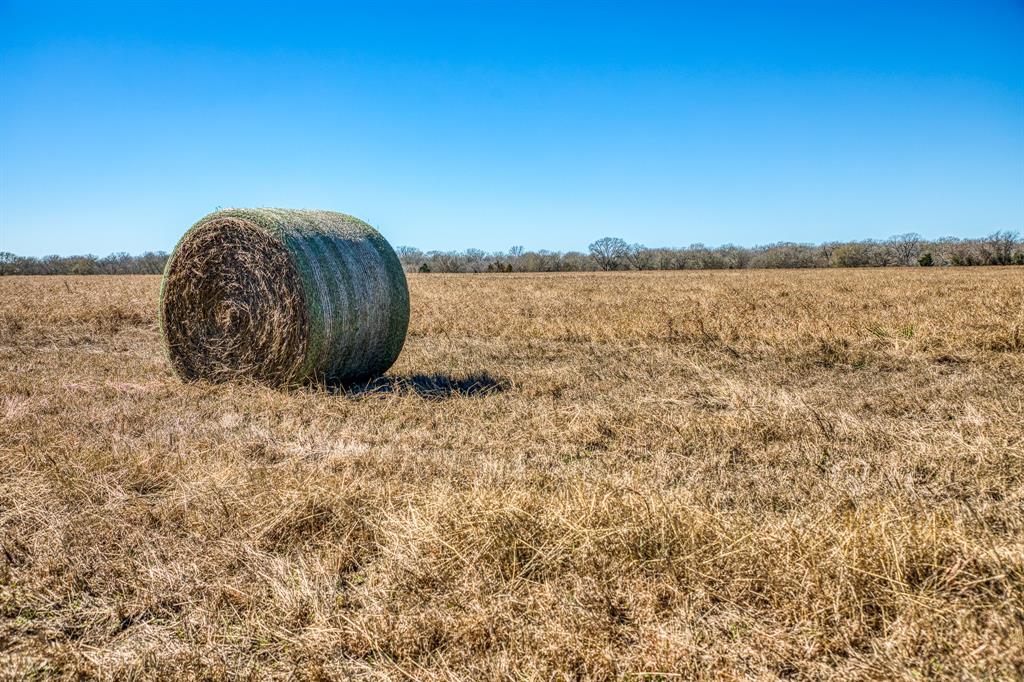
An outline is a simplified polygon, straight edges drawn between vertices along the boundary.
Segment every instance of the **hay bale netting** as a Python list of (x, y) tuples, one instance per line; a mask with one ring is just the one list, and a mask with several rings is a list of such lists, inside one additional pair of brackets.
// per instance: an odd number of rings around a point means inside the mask
[(171, 365), (182, 379), (230, 380), (243, 377), (276, 384), (318, 381), (349, 383), (380, 375), (394, 363), (404, 343), (409, 319), (409, 295), (402, 267), (392, 248), (373, 227), (351, 216), (327, 211), (272, 209), (228, 209), (206, 215), (182, 237), (167, 263), (160, 294), (160, 324)]

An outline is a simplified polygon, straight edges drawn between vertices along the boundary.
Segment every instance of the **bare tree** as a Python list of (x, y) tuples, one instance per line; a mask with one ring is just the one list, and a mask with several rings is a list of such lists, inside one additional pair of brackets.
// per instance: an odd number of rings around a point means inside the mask
[(589, 250), (592, 256), (602, 270), (617, 270), (624, 268), (630, 253), (630, 247), (622, 238), (604, 237), (589, 245)]
[(923, 241), (921, 235), (913, 232), (891, 236), (887, 243), (892, 250), (897, 262), (902, 265), (910, 265), (914, 264), (920, 254)]
[(655, 269), (656, 256), (654, 251), (641, 244), (634, 244), (629, 247), (629, 252), (628, 257), (632, 267), (638, 270), (648, 270)]
[(1007, 265), (1011, 263), (1015, 252), (1015, 248), (1019, 242), (1019, 237), (1018, 233), (1010, 231), (998, 231), (981, 240), (981, 246), (985, 253), (986, 259), (989, 264), (998, 265)]
[(419, 249), (411, 246), (399, 245), (395, 249), (397, 255), (404, 268), (408, 271), (414, 271), (419, 269), (425, 262), (426, 258), (423, 252)]
[(432, 272), (446, 272), (451, 273), (463, 271), (463, 258), (456, 252), (432, 251), (425, 254), (429, 261), (429, 267)]
[(818, 250), (813, 245), (788, 242), (781, 242), (757, 248), (758, 253), (754, 256), (751, 262), (755, 267), (780, 268), (807, 268), (816, 267), (821, 261), (818, 255)]
[(977, 242), (973, 240), (961, 239), (954, 237), (946, 237), (935, 242), (943, 255), (943, 260), (954, 266), (966, 266), (979, 265), (984, 262), (983, 256), (979, 251)]
[(836, 249), (840, 244), (840, 243), (832, 241), (833, 242), (825, 242), (819, 245), (819, 251), (826, 267), (832, 265), (833, 256)]
[(19, 259), (14, 253), (8, 252), (0, 252), (0, 275), (5, 275), (14, 274), (18, 271), (16, 266)]
[(466, 267), (472, 272), (484, 272), (487, 268), (488, 255), (483, 251), (475, 248), (465, 249), (464, 256)]

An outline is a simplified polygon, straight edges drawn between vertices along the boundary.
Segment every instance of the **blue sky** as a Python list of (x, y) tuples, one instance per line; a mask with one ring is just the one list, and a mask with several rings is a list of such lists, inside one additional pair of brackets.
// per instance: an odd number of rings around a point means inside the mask
[(511, 3), (67, 3), (0, 0), (0, 250), (27, 255), (169, 250), (188, 226), (218, 206), (274, 206), (336, 209), (378, 225), (390, 242), (432, 249), (582, 248), (607, 234), (652, 246), (875, 238), (912, 230), (928, 236), (976, 236), (1000, 229), (1024, 230), (1024, 2), (935, 2)]

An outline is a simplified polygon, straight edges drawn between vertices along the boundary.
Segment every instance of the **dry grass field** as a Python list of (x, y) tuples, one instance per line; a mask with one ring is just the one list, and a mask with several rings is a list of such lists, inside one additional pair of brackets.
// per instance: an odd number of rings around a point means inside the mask
[(155, 321), (158, 277), (0, 278), (0, 670), (9, 677), (524, 679), (634, 678), (639, 679), (1009, 679), (1024, 676), (1024, 268), (611, 274), (410, 276), (413, 316), (405, 351), (387, 377), (367, 387), (276, 390), (258, 385), (182, 384), (169, 373)]

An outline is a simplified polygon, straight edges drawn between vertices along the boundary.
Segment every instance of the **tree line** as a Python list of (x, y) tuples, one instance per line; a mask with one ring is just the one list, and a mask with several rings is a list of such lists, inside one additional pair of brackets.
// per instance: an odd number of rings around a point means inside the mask
[(169, 256), (164, 252), (147, 252), (140, 255), (132, 255), (125, 253), (117, 253), (102, 257), (91, 255), (82, 255), (66, 256), (50, 255), (40, 258), (19, 256), (8, 252), (0, 252), (0, 275), (82, 275), (105, 274), (111, 275), (132, 274), (161, 274)]
[[(424, 251), (410, 246), (399, 246), (396, 251), (406, 271), (444, 273), (723, 269), (930, 266), (1024, 265), (1024, 242), (1016, 231), (998, 231), (982, 238), (973, 239), (945, 238), (929, 241), (914, 233), (899, 234), (884, 240), (869, 240), (815, 244), (783, 242), (751, 247), (728, 245), (712, 247), (697, 243), (686, 247), (648, 247), (613, 237), (604, 237), (590, 244), (587, 252), (526, 251), (522, 246), (514, 246), (506, 252), (487, 252), (477, 249), (458, 251)], [(83, 275), (94, 274), (162, 274), (168, 256), (166, 252), (149, 252), (136, 256), (118, 252), (102, 258), (93, 255), (28, 257), (0, 251), (0, 275), (35, 274)]]
[(861, 267), (916, 266), (1024, 265), (1024, 243), (1017, 232), (997, 231), (984, 238), (964, 239), (949, 237), (936, 240), (926, 240), (916, 233), (899, 234), (884, 240), (869, 240), (815, 244), (783, 242), (751, 247), (728, 244), (716, 247), (694, 244), (687, 247), (649, 247), (614, 237), (604, 237), (590, 244), (587, 252), (526, 251), (522, 246), (516, 246), (503, 253), (490, 253), (476, 249), (461, 251), (422, 251), (413, 247), (401, 246), (396, 250), (406, 271), (453, 273), (462, 272), (526, 272), (721, 269)]

